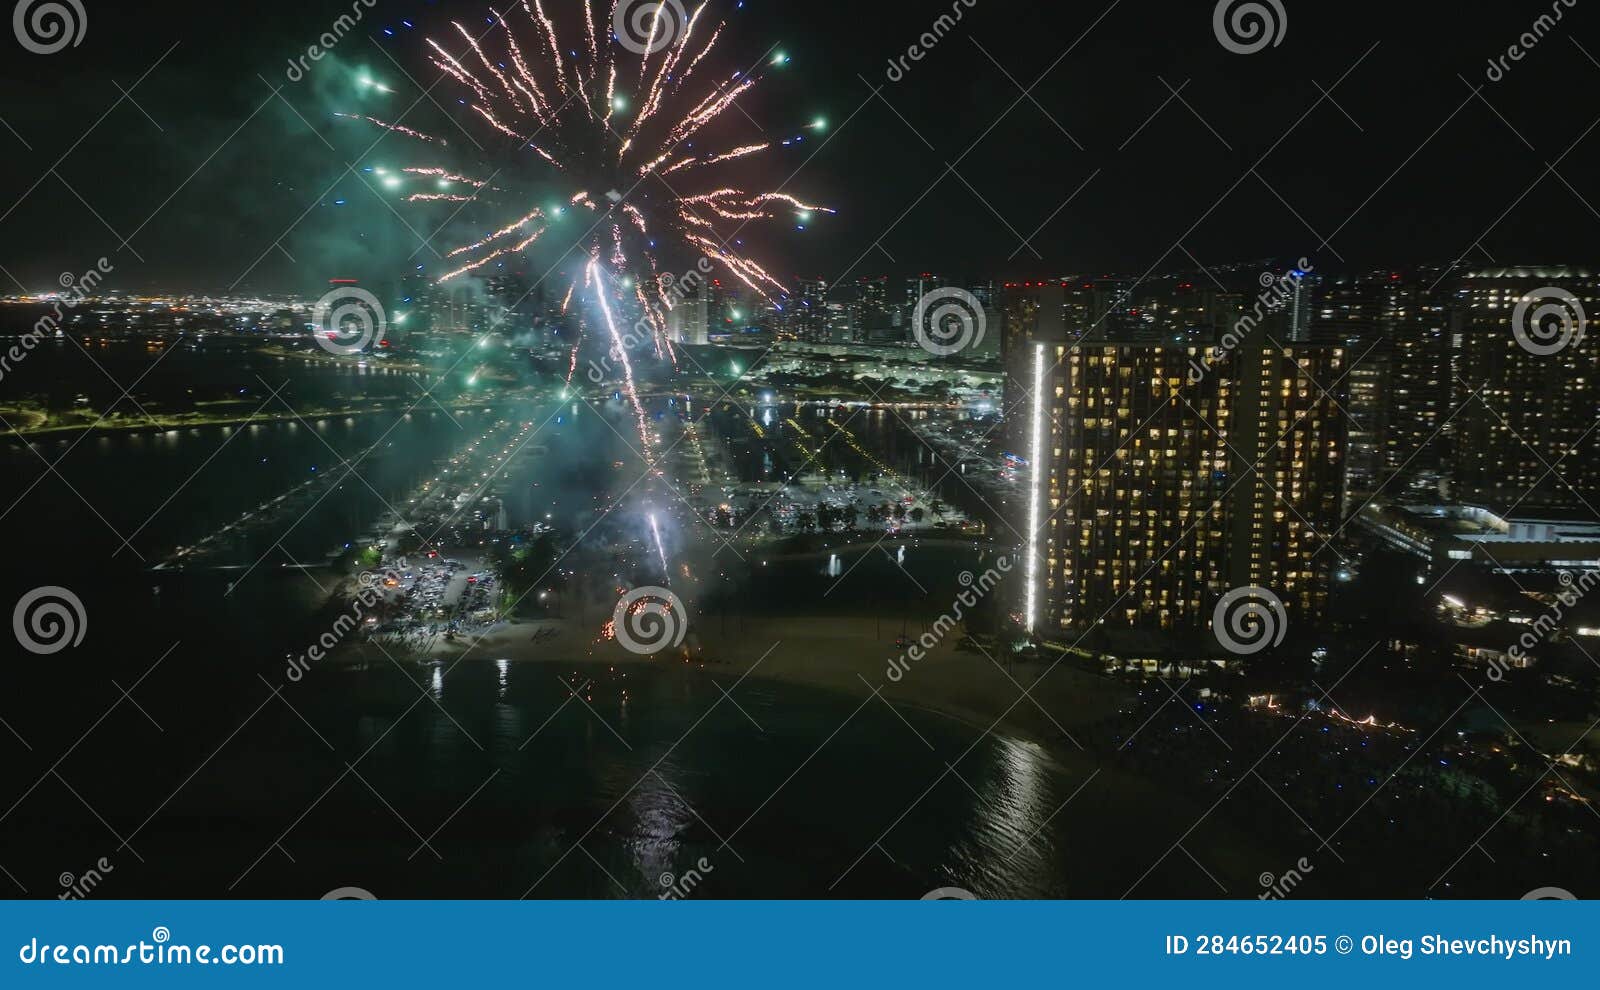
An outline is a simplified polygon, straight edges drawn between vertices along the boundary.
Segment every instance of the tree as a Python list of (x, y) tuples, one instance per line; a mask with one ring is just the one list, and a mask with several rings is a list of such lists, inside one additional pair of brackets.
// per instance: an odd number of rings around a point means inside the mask
[(925, 511), (920, 507), (916, 507), (910, 511), (910, 517), (913, 523), (919, 524), (925, 519)]

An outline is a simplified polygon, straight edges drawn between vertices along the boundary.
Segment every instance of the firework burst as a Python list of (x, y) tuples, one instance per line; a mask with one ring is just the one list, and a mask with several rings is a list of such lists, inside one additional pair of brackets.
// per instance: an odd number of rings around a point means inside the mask
[[(485, 27), (472, 31), (454, 21), (452, 34), (427, 41), (429, 62), (452, 84), (486, 153), (470, 166), (420, 165), (403, 170), (409, 175), (437, 179), (437, 188), (408, 194), (407, 202), (488, 206), (504, 218), (493, 232), (448, 251), (445, 283), (530, 249), (570, 212), (590, 221), (574, 246), (586, 255), (579, 279), (592, 292), (615, 355), (648, 452), (648, 431), (611, 301), (634, 300), (658, 358), (677, 362), (665, 319), (674, 302), (658, 261), (657, 244), (686, 247), (721, 265), (729, 275), (769, 301), (786, 290), (776, 276), (737, 249), (736, 233), (749, 222), (832, 211), (778, 191), (749, 191), (716, 179), (723, 167), (804, 137), (716, 147), (715, 125), (763, 80), (748, 68), (717, 78), (712, 68), (725, 23), (712, 24), (711, 0), (689, 9), (679, 0), (582, 0), (563, 24), (550, 14), (545, 0), (520, 0), (520, 5), (490, 11)], [(537, 207), (506, 189), (522, 182), (558, 183), (576, 193)], [(442, 138), (371, 117), (341, 114), (436, 149), (447, 145)], [(762, 67), (788, 62), (782, 54), (757, 60)]]

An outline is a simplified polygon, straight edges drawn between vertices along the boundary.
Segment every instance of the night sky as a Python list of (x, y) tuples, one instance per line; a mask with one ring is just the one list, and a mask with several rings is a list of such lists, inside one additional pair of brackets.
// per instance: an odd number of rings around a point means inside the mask
[[(979, 0), (928, 55), (891, 82), (888, 70), (952, 3), (747, 0), (742, 11), (714, 0), (731, 22), (720, 49), (727, 72), (778, 45), (793, 61), (768, 79), (747, 111), (718, 125), (730, 146), (827, 117), (829, 132), (743, 169), (750, 185), (776, 186), (841, 211), (801, 232), (781, 224), (750, 237), (749, 250), (786, 278), (799, 273), (836, 279), (931, 269), (970, 276), (1041, 277), (1071, 273), (1169, 271), (1247, 259), (1309, 256), (1324, 272), (1468, 258), (1470, 263), (1591, 262), (1600, 227), (1596, 170), (1600, 40), (1600, 15), (1579, 1), (1520, 62), (1493, 83), (1488, 60), (1504, 54), (1552, 2), (1314, 4), (1289, 0), (1282, 44), (1250, 56), (1228, 52), (1213, 33), (1211, 1), (1041, 4)], [(430, 214), (394, 214), (345, 166), (418, 161), (413, 145), (392, 135), (360, 161), (375, 133), (330, 118), (336, 108), (394, 117), (414, 100), (435, 74), (424, 58), (423, 31), (452, 17), (481, 23), (487, 7), (474, 1), (378, 2), (355, 31), (296, 84), (284, 73), (350, 3), (116, 4), (87, 0), (88, 32), (81, 46), (48, 57), (26, 53), (7, 35), (0, 103), (4, 214), (0, 224), (0, 293), (44, 289), (106, 255), (117, 268), (112, 286), (156, 291), (311, 291), (335, 276), (382, 278), (435, 259), (406, 224), (430, 236)], [(363, 69), (397, 90), (380, 101), (351, 98)], [(426, 99), (403, 122), (452, 130)], [(551, 14), (572, 19), (577, 0), (552, 0)], [(443, 104), (455, 98), (448, 80), (433, 91)], [(419, 28), (385, 37), (405, 17)]]

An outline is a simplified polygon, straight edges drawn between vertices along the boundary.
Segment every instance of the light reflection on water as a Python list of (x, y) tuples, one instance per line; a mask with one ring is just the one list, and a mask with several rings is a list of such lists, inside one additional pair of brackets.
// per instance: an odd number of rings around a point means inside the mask
[[(711, 864), (698, 894), (709, 897), (911, 897), (952, 882), (988, 896), (1043, 896), (1069, 893), (1051, 817), (1085, 776), (1058, 764), (1040, 747), (989, 734), (973, 745), (981, 730), (918, 711), (893, 712), (843, 695), (750, 680), (739, 686), (736, 708), (703, 675), (679, 670), (588, 671), (594, 683), (578, 705), (548, 666), (478, 661), (452, 671), (449, 692), (440, 694), (444, 672), (434, 670), (431, 693), (440, 704), (419, 704), (390, 730), (395, 711), (351, 719), (351, 709), (404, 698), (407, 690), (394, 667), (311, 678), (295, 701), (343, 753), (339, 725), (356, 726), (351, 745), (374, 750), (359, 768), (366, 781), (424, 834), (446, 819), (450, 826), (437, 841), (448, 867), (424, 853), (407, 876), (405, 896), (519, 896), (538, 879), (532, 897), (658, 897), (664, 877)], [(381, 830), (355, 847), (305, 831), (294, 845), (297, 872), (315, 870), (323, 858), (389, 871), (383, 852), (390, 836)], [(322, 813), (339, 818), (373, 800), (362, 787), (328, 795)], [(282, 876), (260, 876), (252, 893), (271, 893)]]

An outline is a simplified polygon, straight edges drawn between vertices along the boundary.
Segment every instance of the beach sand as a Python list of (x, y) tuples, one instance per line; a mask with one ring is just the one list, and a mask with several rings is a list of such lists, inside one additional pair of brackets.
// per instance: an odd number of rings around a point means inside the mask
[[(991, 728), (1052, 747), (1073, 747), (1072, 726), (1101, 720), (1121, 706), (1131, 694), (1123, 684), (1061, 664), (1051, 669), (1049, 660), (1007, 664), (999, 655), (957, 650), (960, 633), (951, 633), (914, 661), (894, 641), (901, 636), (901, 623), (864, 618), (775, 616), (699, 617), (694, 619), (681, 649), (648, 657), (636, 656), (616, 641), (595, 642), (595, 628), (569, 620), (523, 620), (501, 624), (477, 640), (464, 637), (453, 643), (438, 641), (426, 655), (403, 656), (394, 646), (385, 649), (400, 660), (487, 661), (677, 665), (740, 678), (760, 678), (825, 689), (865, 698), (876, 688), (889, 703), (944, 714), (984, 729)], [(382, 650), (362, 644), (340, 651), (339, 662), (387, 662)], [(913, 622), (904, 632), (913, 641), (924, 634), (924, 628)]]

